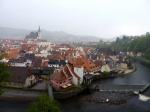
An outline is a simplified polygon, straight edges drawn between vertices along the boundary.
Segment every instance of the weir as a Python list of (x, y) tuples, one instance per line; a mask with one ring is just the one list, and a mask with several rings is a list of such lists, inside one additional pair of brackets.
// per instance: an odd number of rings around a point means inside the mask
[(102, 85), (94, 84), (96, 85), (92, 85), (90, 88), (91, 91), (128, 91), (126, 92), (131, 91), (138, 91), (138, 92), (142, 89), (144, 89), (142, 88), (146, 85)]
[(143, 93), (145, 90), (146, 92), (146, 88), (147, 90), (149, 86), (150, 88), (150, 83), (147, 84), (138, 92)]

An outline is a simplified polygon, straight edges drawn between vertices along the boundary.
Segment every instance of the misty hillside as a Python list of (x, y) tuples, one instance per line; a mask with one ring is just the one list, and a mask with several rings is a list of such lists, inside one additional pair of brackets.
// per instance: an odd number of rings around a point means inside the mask
[[(56, 42), (66, 43), (71, 42), (97, 42), (101, 39), (99, 37), (91, 36), (82, 36), (70, 34), (67, 33), (62, 31), (53, 31), (41, 30), (42, 39), (51, 40), (49, 41)], [(28, 30), (20, 29), (10, 28), (4, 27), (0, 27), (0, 38), (7, 38), (24, 39), (26, 35), (27, 35), (32, 31)]]

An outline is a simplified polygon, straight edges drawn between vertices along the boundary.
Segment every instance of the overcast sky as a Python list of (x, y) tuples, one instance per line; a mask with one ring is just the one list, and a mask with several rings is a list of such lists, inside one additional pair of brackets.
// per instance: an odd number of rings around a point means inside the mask
[(22, 29), (37, 30), (39, 26), (43, 29), (50, 31), (63, 31), (71, 34), (82, 35), (97, 36), (103, 38), (111, 38), (125, 34), (128, 35), (139, 35), (147, 33), (145, 32), (150, 32), (150, 0), (0, 0), (0, 26), (6, 27), (10, 27)]

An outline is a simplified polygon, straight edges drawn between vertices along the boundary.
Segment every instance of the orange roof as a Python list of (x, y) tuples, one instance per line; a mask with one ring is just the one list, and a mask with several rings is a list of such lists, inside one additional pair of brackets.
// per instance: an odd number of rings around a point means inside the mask
[(21, 50), (24, 50), (29, 51), (31, 48), (33, 50), (38, 47), (36, 44), (24, 44), (21, 46)]
[(63, 70), (64, 70), (64, 72), (69, 76), (67, 77), (72, 77), (72, 76), (67, 66), (65, 66)]
[(45, 61), (42, 63), (42, 67), (44, 67), (48, 66), (48, 61)]
[(5, 57), (6, 59), (17, 58), (18, 54), (20, 50), (20, 48), (8, 48), (10, 49), (6, 49), (5, 51), (8, 55)]
[(73, 66), (68, 65), (69, 68), (73, 74), (77, 79), (81, 79), (80, 78), (74, 71)]
[(73, 63), (74, 67), (79, 67), (79, 68), (83, 66), (84, 63), (81, 61), (83, 61), (81, 57), (79, 55), (76, 60), (75, 59)]
[(67, 66), (63, 67), (65, 68), (61, 68), (59, 72), (54, 74), (49, 77), (52, 79), (54, 79), (58, 81), (62, 81), (67, 79), (68, 78), (72, 77), (72, 76)]
[(46, 59), (43, 55), (42, 57), (40, 56), (35, 56), (35, 59), (40, 59), (45, 60)]
[(49, 55), (46, 57), (50, 60), (64, 60), (64, 59), (61, 55), (57, 54), (51, 54), (53, 55)]
[(51, 75), (50, 78), (53, 79), (57, 80), (58, 81), (62, 81), (67, 79), (67, 78), (63, 72), (62, 70), (57, 73)]
[(86, 69), (88, 71), (93, 71), (99, 69), (100, 67), (96, 65), (93, 61), (86, 58), (84, 58), (83, 61), (84, 65), (83, 63), (84, 69)]
[(106, 61), (97, 60), (94, 62), (97, 66), (101, 67), (101, 66), (106, 64)]
[(83, 66), (85, 70), (89, 71), (93, 71), (99, 69), (100, 67), (96, 65), (93, 61), (88, 59), (89, 58), (85, 58), (77, 57), (77, 59), (73, 61), (74, 68), (75, 67), (82, 67)]

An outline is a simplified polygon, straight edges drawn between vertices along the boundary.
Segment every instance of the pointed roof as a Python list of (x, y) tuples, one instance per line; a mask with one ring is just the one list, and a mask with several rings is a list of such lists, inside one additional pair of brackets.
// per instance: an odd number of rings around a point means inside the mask
[(77, 58), (74, 62), (73, 64), (75, 68), (76, 67), (81, 68), (83, 65), (82, 61), (81, 56), (77, 56)]
[(39, 32), (41, 32), (40, 27), (39, 25), (38, 33)]

